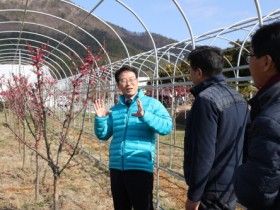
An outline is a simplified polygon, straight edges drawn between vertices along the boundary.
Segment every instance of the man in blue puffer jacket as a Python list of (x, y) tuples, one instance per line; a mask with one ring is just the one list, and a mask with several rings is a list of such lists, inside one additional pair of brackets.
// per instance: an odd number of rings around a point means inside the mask
[(236, 171), (234, 184), (236, 195), (240, 203), (244, 205), (249, 210), (280, 210), (280, 21), (262, 27), (252, 36), (251, 53), (248, 55), (249, 67), (255, 86), (259, 89), (255, 97), (250, 100), (251, 109), (250, 118), (251, 122), (248, 131), (248, 151), (245, 151), (248, 155), (244, 164), (239, 167)]
[(124, 66), (115, 72), (115, 79), (118, 87), (123, 94), (119, 98), (119, 103), (114, 106), (109, 110), (105, 109), (103, 100), (97, 100), (93, 103), (96, 114), (94, 127), (96, 136), (101, 140), (107, 140), (112, 137), (110, 145), (110, 156), (109, 163), (111, 183), (111, 188), (115, 210), (133, 210), (149, 210), (153, 210), (153, 198), (152, 194), (153, 188), (153, 173), (155, 154), (156, 134), (165, 135), (172, 131), (172, 121), (168, 112), (161, 102), (151, 97), (145, 96), (143, 91), (138, 88), (138, 73), (135, 68), (128, 66)]

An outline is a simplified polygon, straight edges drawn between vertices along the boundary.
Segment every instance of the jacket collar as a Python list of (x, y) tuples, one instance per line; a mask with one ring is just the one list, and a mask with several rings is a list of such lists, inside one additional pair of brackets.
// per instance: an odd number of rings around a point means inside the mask
[(278, 97), (280, 101), (280, 92), (280, 76), (278, 80), (273, 79), (273, 83), (269, 83), (270, 85), (271, 86), (266, 86), (266, 88), (262, 88), (262, 91), (259, 91), (256, 95), (256, 96), (249, 100), (249, 104), (251, 105), (251, 120), (255, 120), (254, 119), (259, 112), (264, 109), (269, 105)]
[(194, 96), (195, 97), (201, 92), (213, 84), (218, 83), (225, 82), (225, 79), (223, 75), (222, 74), (218, 74), (218, 75), (213, 76), (205, 80), (192, 88), (191, 89), (190, 91)]
[(265, 91), (267, 89), (274, 85), (276, 83), (280, 81), (280, 73), (279, 73), (275, 75), (270, 78), (264, 86), (260, 88), (257, 94), (258, 95)]
[[(141, 98), (145, 95), (144, 94), (143, 90), (139, 88), (138, 91), (138, 93), (134, 96), (132, 101), (131, 104), (135, 101), (136, 101), (137, 98)], [(125, 105), (125, 99), (124, 95), (120, 95), (119, 97), (119, 101), (120, 103)]]

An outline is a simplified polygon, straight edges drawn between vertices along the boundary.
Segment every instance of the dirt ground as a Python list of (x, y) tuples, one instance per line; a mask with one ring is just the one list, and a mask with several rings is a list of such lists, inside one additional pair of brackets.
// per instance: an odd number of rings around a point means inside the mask
[[(23, 147), (10, 132), (7, 128), (0, 124), (0, 163), (1, 167), (0, 174), (0, 210), (48, 210), (52, 209), (53, 178), (52, 173), (45, 161), (40, 160), (40, 170), (39, 174), (40, 180), (39, 195), (36, 201), (35, 198), (35, 154), (26, 148), (25, 161), (23, 162), (23, 156), (24, 152)], [(72, 167), (64, 172), (60, 179), (58, 187), (58, 194), (59, 196), (57, 209), (62, 210), (112, 210), (113, 208), (110, 187), (110, 182), (107, 168), (102, 167), (92, 159), (86, 156), (79, 154), (72, 163)], [(186, 187), (183, 181), (178, 182), (175, 178), (168, 175), (160, 171), (159, 175), (161, 188), (159, 190), (160, 206), (167, 210), (179, 210), (183, 208), (186, 192)], [(0, 123), (3, 122), (0, 115)], [(156, 186), (154, 196), (156, 197)], [(156, 176), (155, 178), (155, 187), (156, 185)]]
[[(26, 148), (25, 162), (23, 157), (24, 151), (22, 147), (8, 129), (0, 124), (0, 163), (1, 168), (0, 173), (0, 210), (51, 210), (52, 208), (53, 178), (50, 169), (43, 160), (40, 160), (40, 170), (39, 174), (40, 180), (39, 195), (36, 201), (35, 198), (35, 154)], [(113, 210), (108, 170), (102, 167), (92, 159), (84, 155), (80, 154), (75, 159), (71, 165), (73, 166), (65, 171), (61, 176), (58, 187), (58, 194), (59, 196), (57, 209), (62, 210)], [(186, 196), (187, 187), (184, 181), (180, 181), (164, 172), (160, 170), (159, 177), (160, 186), (159, 193), (160, 206), (166, 210), (180, 210), (184, 209), (184, 204)], [(157, 197), (156, 190), (156, 176), (155, 183), (154, 197)], [(0, 113), (0, 123), (2, 122), (1, 115)], [(237, 210), (243, 210), (238, 207)]]
[[(35, 201), (35, 186), (34, 188), (35, 171), (34, 167), (35, 155), (31, 153), (27, 150), (25, 165), (23, 168), (23, 149), (5, 127), (0, 126), (0, 164), (1, 168), (0, 175), (0, 210), (47, 210), (51, 209), (52, 201), (52, 173), (46, 163), (41, 160), (40, 181), (40, 185), (39, 190), (40, 194), (37, 201)], [(101, 168), (93, 161), (83, 156), (79, 156), (73, 164), (75, 166), (65, 171), (60, 180), (59, 185), (59, 194), (58, 209), (69, 210), (113, 210), (112, 204), (109, 180), (107, 171)]]

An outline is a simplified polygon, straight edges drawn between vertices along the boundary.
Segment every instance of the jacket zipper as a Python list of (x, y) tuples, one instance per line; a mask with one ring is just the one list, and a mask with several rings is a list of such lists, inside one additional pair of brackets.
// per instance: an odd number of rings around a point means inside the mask
[(122, 145), (122, 171), (124, 171), (124, 150), (126, 138), (127, 129), (129, 117), (128, 115), (130, 107), (127, 108), (126, 117), (126, 121), (125, 130), (124, 137)]

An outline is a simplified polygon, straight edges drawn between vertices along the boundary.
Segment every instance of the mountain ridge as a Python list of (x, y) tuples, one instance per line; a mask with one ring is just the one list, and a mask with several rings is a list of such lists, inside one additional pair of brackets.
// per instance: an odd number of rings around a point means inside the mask
[[(55, 29), (44, 28), (44, 25), (61, 30), (65, 33), (71, 33), (75, 25), (84, 29), (92, 36), (96, 38), (102, 45), (105, 41), (107, 51), (110, 52), (113, 61), (119, 60), (127, 57), (127, 54), (119, 39), (110, 28), (103, 23), (96, 17), (92, 15), (89, 16), (87, 12), (71, 5), (57, 0), (46, 0), (42, 1), (34, 0), (29, 0), (27, 6), (25, 0), (1, 0), (0, 5), (1, 9), (22, 9), (13, 12), (9, 11), (0, 13), (0, 21), (15, 20), (19, 21), (18, 26), (20, 31), (20, 21), (22, 21), (23, 15), (22, 11), (27, 7), (28, 11), (24, 17), (26, 22), (31, 24), (24, 24), (25, 30), (36, 31), (39, 27), (42, 32), (50, 37), (55, 37), (59, 40), (63, 39), (62, 33), (55, 32)], [(124, 42), (130, 54), (130, 56), (154, 49), (153, 44), (148, 33), (144, 32), (141, 33), (130, 31), (120, 26), (118, 26), (109, 22), (105, 22), (108, 24), (115, 30)], [(161, 47), (178, 41), (175, 40), (156, 33), (151, 33), (153, 37), (156, 47)], [(93, 43), (89, 36), (79, 31), (71, 34), (79, 40), (83, 40), (84, 45), (91, 45), (94, 49), (99, 49), (98, 43)], [(1, 24), (0, 29), (1, 31), (13, 28), (15, 25), (5, 25)], [(34, 25), (34, 22), (40, 24), (42, 25)], [(74, 45), (69, 41), (65, 43)], [(69, 27), (69, 23), (73, 25), (73, 27)], [(41, 41), (46, 41), (43, 37)], [(61, 18), (53, 17), (54, 15)], [(53, 16), (49, 15), (46, 14), (52, 14)]]

